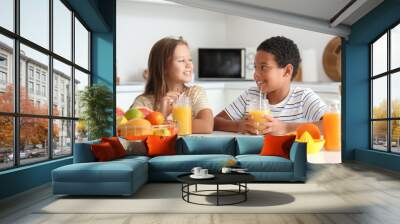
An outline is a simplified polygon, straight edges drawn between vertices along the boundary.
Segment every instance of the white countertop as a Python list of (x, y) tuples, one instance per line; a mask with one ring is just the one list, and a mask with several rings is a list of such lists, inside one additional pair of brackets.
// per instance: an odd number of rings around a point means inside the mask
[[(224, 81), (226, 82), (218, 81), (199, 81), (193, 82), (193, 84), (201, 86), (206, 89), (246, 89), (255, 85), (254, 81), (250, 80), (246, 81)], [(293, 82), (292, 85), (295, 86), (299, 86), (305, 88), (310, 88), (316, 92), (325, 93), (338, 93), (339, 91), (340, 82), (321, 82), (317, 83), (311, 82), (305, 83), (307, 82)], [(129, 83), (117, 86), (117, 92), (121, 93), (128, 92), (135, 92), (139, 91), (143, 92), (145, 83), (141, 82), (136, 82), (134, 83)]]

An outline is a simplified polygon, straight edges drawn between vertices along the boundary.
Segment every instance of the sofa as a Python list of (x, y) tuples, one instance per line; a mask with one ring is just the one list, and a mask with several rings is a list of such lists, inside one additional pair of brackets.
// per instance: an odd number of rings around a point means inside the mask
[(218, 172), (227, 164), (228, 160), (236, 160), (238, 165), (242, 168), (247, 168), (250, 173), (255, 176), (256, 181), (261, 182), (306, 182), (306, 143), (294, 142), (291, 147), (289, 159), (275, 156), (259, 156), (263, 143), (263, 136), (219, 136), (209, 135), (199, 136), (193, 135), (178, 138), (176, 146), (177, 155), (158, 156), (152, 158), (145, 156), (127, 156), (121, 159), (104, 162), (96, 162), (89, 145), (100, 142), (94, 141), (75, 144), (73, 163), (56, 169), (52, 171), (52, 186), (54, 194), (81, 195), (132, 195), (147, 182), (167, 182), (175, 181), (178, 175), (190, 172), (192, 168), (198, 166), (209, 169), (210, 172)]

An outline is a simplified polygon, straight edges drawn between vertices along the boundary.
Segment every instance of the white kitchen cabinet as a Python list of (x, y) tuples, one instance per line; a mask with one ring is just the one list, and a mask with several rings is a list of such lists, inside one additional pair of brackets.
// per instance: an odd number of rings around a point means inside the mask
[[(208, 97), (209, 103), (213, 109), (214, 115), (218, 113), (244, 91), (248, 88), (255, 85), (254, 81), (241, 81), (219, 82), (208, 82), (202, 81), (193, 83), (204, 88)], [(305, 88), (311, 88), (315, 92), (327, 103), (334, 101), (340, 101), (340, 83), (336, 82), (314, 83), (309, 83), (293, 82), (292, 86), (299, 86)], [(144, 83), (135, 83), (128, 85), (121, 85), (117, 86), (117, 106), (126, 111), (130, 106), (138, 95), (142, 94), (144, 90)]]

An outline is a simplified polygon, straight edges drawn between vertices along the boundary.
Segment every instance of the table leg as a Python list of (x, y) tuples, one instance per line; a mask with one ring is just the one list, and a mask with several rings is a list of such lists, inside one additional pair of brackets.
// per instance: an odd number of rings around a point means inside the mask
[(217, 184), (217, 206), (219, 206), (219, 184)]
[(247, 191), (248, 193), (247, 186), (247, 181), (245, 184), (245, 201), (247, 201)]

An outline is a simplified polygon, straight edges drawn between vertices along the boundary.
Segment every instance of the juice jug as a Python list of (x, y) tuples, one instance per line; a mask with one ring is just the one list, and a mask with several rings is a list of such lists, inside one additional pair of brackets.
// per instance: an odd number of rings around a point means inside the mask
[(173, 107), (172, 114), (173, 120), (177, 123), (178, 129), (178, 135), (188, 135), (192, 134), (192, 110), (189, 97), (184, 95), (181, 95), (175, 103)]
[(337, 151), (341, 150), (341, 122), (339, 106), (339, 102), (332, 102), (329, 106), (328, 112), (325, 113), (323, 117), (323, 126), (325, 142), (325, 150), (330, 151)]

